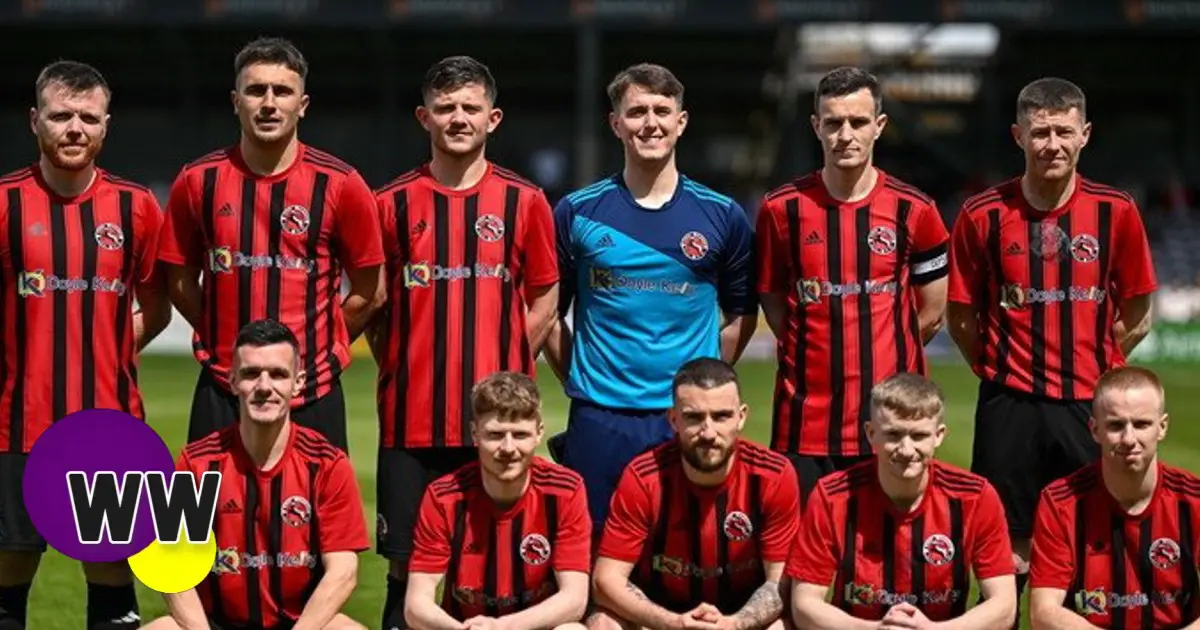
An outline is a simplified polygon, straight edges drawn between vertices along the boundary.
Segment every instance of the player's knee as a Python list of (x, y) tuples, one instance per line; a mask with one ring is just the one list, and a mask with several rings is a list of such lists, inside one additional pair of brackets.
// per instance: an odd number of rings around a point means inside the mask
[(365, 626), (351, 619), (342, 613), (338, 613), (325, 627), (324, 630), (368, 630)]
[(41, 557), (39, 552), (13, 551), (0, 551), (0, 586), (14, 586), (33, 582)]
[(181, 626), (170, 616), (157, 619), (142, 627), (142, 630), (181, 630)]
[(767, 630), (790, 630), (792, 626), (783, 618), (776, 620), (767, 627)]
[(555, 626), (554, 630), (587, 630), (587, 627), (581, 623), (575, 622), (570, 623), (562, 624)]
[(86, 562), (82, 563), (84, 575), (89, 583), (107, 586), (126, 586), (132, 583), (133, 575), (128, 563), (124, 561), (117, 562)]
[(596, 606), (588, 615), (584, 625), (587, 630), (627, 630), (630, 626), (626, 624), (618, 617), (607, 610)]

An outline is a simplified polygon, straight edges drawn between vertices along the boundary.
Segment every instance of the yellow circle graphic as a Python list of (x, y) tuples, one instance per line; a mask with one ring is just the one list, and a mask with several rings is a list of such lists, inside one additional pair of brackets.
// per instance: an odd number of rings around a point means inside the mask
[(215, 536), (210, 534), (208, 541), (201, 544), (189, 544), (184, 537), (174, 544), (168, 544), (155, 541), (144, 550), (130, 557), (128, 561), (133, 574), (147, 587), (157, 592), (172, 594), (186, 591), (200, 584), (212, 570), (216, 554)]

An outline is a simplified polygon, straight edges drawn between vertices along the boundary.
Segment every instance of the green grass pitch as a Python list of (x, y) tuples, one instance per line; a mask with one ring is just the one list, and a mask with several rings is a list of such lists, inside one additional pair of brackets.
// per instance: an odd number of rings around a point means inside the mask
[[(140, 374), (150, 421), (175, 453), (182, 446), (198, 367), (191, 357), (145, 356)], [(374, 397), (374, 368), (369, 359), (358, 359), (345, 375), (344, 384), (348, 407), (350, 445), (364, 501), (363, 507), (373, 539), (377, 431)], [(77, 564), (52, 551), (44, 559), (31, 595), (28, 628), (39, 630), (75, 630), (83, 627), (85, 599), (83, 576)], [(1200, 388), (1194, 387), (1195, 366), (1159, 367), (1167, 389), (1173, 421), (1164, 449), (1166, 460), (1175, 465), (1200, 472)], [(962, 366), (935, 367), (934, 378), (944, 387), (948, 400), (949, 435), (938, 456), (963, 467), (970, 464), (971, 428), (978, 381)], [(344, 612), (371, 628), (377, 628), (386, 590), (385, 581), (386, 563), (372, 552), (362, 554), (358, 586)], [(774, 366), (760, 362), (740, 364), (739, 369), (751, 413), (747, 431), (749, 438), (764, 442), (768, 436)], [(565, 421), (566, 400), (549, 369), (542, 369), (539, 378), (545, 400), (548, 436), (562, 429)], [(148, 621), (166, 612), (160, 596), (138, 585), (143, 618)]]

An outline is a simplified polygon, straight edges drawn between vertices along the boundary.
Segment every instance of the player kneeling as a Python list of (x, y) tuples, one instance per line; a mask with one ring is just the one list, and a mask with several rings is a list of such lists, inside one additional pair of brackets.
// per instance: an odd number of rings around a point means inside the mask
[[(808, 503), (796, 544), (788, 561), (787, 576), (794, 582), (792, 605), (795, 624), (807, 630), (852, 630), (954, 628), (977, 630), (1009, 630), (1016, 617), (1015, 567), (1002, 504), (994, 488), (983, 478), (934, 459), (935, 450), (945, 438), (944, 397), (936, 384), (916, 374), (897, 374), (873, 388), (867, 434), (878, 458), (822, 478)], [(967, 611), (970, 570), (979, 582), (984, 602)], [(831, 582), (834, 588), (831, 602), (825, 601)]]
[(1103, 375), (1096, 384), (1090, 428), (1103, 453), (1100, 460), (1044, 488), (1036, 514), (1032, 545), (1030, 611), (1034, 629), (1075, 630), (1114, 628), (1134, 630), (1200, 628), (1200, 590), (1197, 573), (1197, 554), (1200, 546), (1200, 477), (1160, 462), (1157, 445), (1166, 437), (1168, 421), (1163, 388), (1156, 374), (1143, 368), (1122, 366)]
[(720, 360), (696, 359), (681, 367), (673, 382), (674, 404), (667, 416), (677, 438), (635, 458), (624, 471), (612, 500), (594, 571), (595, 597), (599, 608), (587, 620), (591, 630), (623, 628), (782, 629), (784, 606), (779, 587), (790, 544), (798, 531), (799, 491), (794, 469), (783, 456), (739, 438), (747, 416), (734, 369)]
[(287, 327), (275, 321), (263, 320), (245, 325), (236, 339), (230, 381), (238, 400), (240, 421), (186, 446), (176, 468), (199, 476), (210, 470), (222, 475), (213, 527), (218, 551), (211, 574), (196, 589), (164, 596), (171, 614), (145, 627), (155, 630), (230, 630), (244, 628), (336, 630), (366, 630), (339, 612), (356, 586), (358, 553), (370, 547), (353, 466), (344, 453), (315, 431), (292, 422), (290, 400), (303, 390), (305, 377), (300, 365), (297, 339)]
[[(539, 389), (527, 375), (501, 371), (479, 382), (472, 390), (472, 435), (479, 452), (479, 460), (431, 483), (423, 496), (417, 519), (405, 604), (405, 619), (413, 630), (454, 630), (474, 628), (493, 630), (583, 630), (580, 621), (587, 605), (591, 531), (585, 488), (579, 474), (534, 455), (544, 435)], [(439, 604), (436, 590), (445, 579)]]

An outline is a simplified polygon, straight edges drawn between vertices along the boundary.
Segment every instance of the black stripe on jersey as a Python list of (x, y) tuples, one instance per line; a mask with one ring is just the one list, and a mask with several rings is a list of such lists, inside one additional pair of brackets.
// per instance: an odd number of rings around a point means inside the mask
[[(255, 249), (256, 182), (251, 177), (242, 177), (242, 194), (240, 216), (241, 222), (239, 244), (239, 250), (246, 255), (252, 255)], [(242, 266), (238, 271), (238, 326), (239, 330), (255, 318), (252, 310), (253, 290), (253, 269), (249, 266)]]
[(282, 515), (282, 487), (283, 475), (275, 475), (272, 479), (270, 489), (270, 516), (268, 542), (269, 574), (269, 589), (272, 599), (278, 607), (282, 608), (284, 604), (282, 578), (282, 568), (279, 562), (282, 551), (283, 528)]
[(464, 200), (465, 229), (463, 230), (464, 260), (463, 264), (469, 272), (460, 282), (462, 286), (462, 315), (460, 349), (461, 354), (460, 418), (460, 443), (466, 445), (472, 444), (471, 428), (471, 391), (476, 382), (475, 375), (477, 308), (477, 293), (478, 289), (476, 267), (478, 260), (478, 236), (474, 229), (479, 213), (479, 197), (477, 193), (469, 196)]
[[(719, 492), (715, 500), (715, 528), (717, 535), (717, 565), (721, 571), (718, 580), (718, 593), (722, 595), (733, 592), (731, 572), (729, 568), (730, 540), (724, 526), (728, 513), (728, 491), (724, 489)], [(703, 565), (702, 558), (696, 556), (695, 561), (698, 565)]]
[[(9, 415), (10, 452), (22, 452), (23, 433), (20, 427), (22, 420), (21, 415)], [(20, 188), (12, 188), (7, 191), (6, 202), (9, 213), (10, 229), (14, 216), (19, 224), (21, 201)], [(7, 307), (8, 295), (6, 291), (0, 291), (0, 330), (7, 330)], [(7, 367), (8, 359), (0, 354), (0, 397), (2, 397), (4, 388), (8, 381)], [(14, 259), (11, 269), (14, 275), (12, 282), (16, 286), (20, 281), (20, 267)], [(14, 305), (19, 313), (22, 309), (21, 301), (17, 300)], [(10, 230), (10, 251), (17, 247), (11, 240), (12, 234)], [(0, 264), (0, 279), (4, 276), (3, 266)], [(14, 402), (16, 392), (14, 388)], [(19, 377), (16, 382), (21, 382)], [(22, 359), (18, 358), (18, 364)], [(18, 285), (18, 296), (20, 288)]]
[(1181, 498), (1178, 503), (1178, 511), (1180, 558), (1177, 566), (1190, 568), (1182, 571), (1182, 590), (1185, 595), (1190, 595), (1192, 603), (1190, 611), (1194, 615), (1198, 604), (1197, 597), (1200, 593), (1200, 578), (1195, 570), (1190, 570), (1191, 567), (1196, 567), (1196, 551), (1193, 547), (1192, 514), (1191, 503), (1186, 499)]
[[(513, 518), (510, 527), (510, 550), (509, 561), (511, 576), (511, 591), (507, 595), (517, 602), (523, 601), (523, 595), (526, 591), (525, 574), (525, 563), (522, 558), (521, 549), (524, 527), (524, 514), (520, 513)], [(520, 603), (515, 606), (520, 607)]]
[[(321, 269), (317, 268), (308, 276), (305, 294), (305, 369), (309, 379), (304, 394), (305, 404), (310, 404), (316, 400), (317, 366), (318, 345), (317, 338), (318, 333), (317, 322), (318, 317), (317, 304), (318, 283)], [(306, 243), (306, 258), (315, 261), (320, 259), (320, 236), (322, 229), (326, 192), (329, 182), (329, 176), (324, 173), (316, 173), (310, 202), (308, 239)], [(325, 323), (332, 332), (333, 324), (331, 320)]]
[[(1101, 286), (1108, 287), (1110, 283), (1110, 254), (1112, 235), (1112, 204), (1106, 201), (1098, 203), (1098, 231), (1097, 238), (1100, 245), (1099, 250), (1098, 267)], [(1106, 350), (1106, 341), (1111, 334), (1112, 300), (1111, 295), (1100, 305), (1095, 332), (1095, 355), (1098, 369), (1097, 374), (1107, 372), (1109, 361)], [(1064, 392), (1064, 396), (1071, 397), (1071, 392)]]
[(761, 532), (765, 527), (765, 521), (762, 509), (763, 496), (762, 489), (762, 475), (752, 474), (748, 480), (748, 492), (751, 515), (750, 516), (753, 532)]
[[(511, 313), (514, 298), (515, 282), (503, 283), (501, 294), (501, 301), (499, 331), (499, 363), (501, 372), (509, 370), (512, 339), (511, 326), (512, 328)], [(504, 222), (504, 264), (509, 271), (514, 270), (514, 262), (513, 255), (516, 236), (516, 221), (520, 190), (515, 186), (506, 186), (505, 197)], [(526, 367), (523, 361), (522, 368)]]
[[(409, 340), (411, 324), (410, 301), (410, 291), (404, 283), (402, 268), (399, 281), (394, 289), (397, 294), (398, 306), (395, 340), (397, 347), (397, 366), (392, 388), (395, 394), (393, 434), (395, 447), (404, 447), (406, 440), (407, 412), (407, 397), (409, 377)], [(400, 254), (400, 263), (406, 263), (410, 258), (410, 232), (408, 212), (408, 192), (406, 188), (400, 188), (393, 193), (397, 243)], [(393, 334), (389, 325), (384, 332), (384, 336)], [(386, 342), (384, 348), (391, 347)]]
[[(884, 512), (881, 530), (882, 554), (882, 565), (881, 569), (882, 587), (888, 593), (896, 593), (896, 522), (890, 513)], [(916, 563), (915, 557), (912, 562)]]
[(490, 526), (486, 530), (488, 534), (488, 540), (486, 544), (486, 556), (484, 570), (484, 584), (483, 588), (485, 599), (485, 614), (490, 617), (500, 617), (499, 601), (500, 595), (498, 585), (499, 581), (498, 572), (499, 568), (498, 549), (500, 544), (499, 535), (499, 522), (491, 518)]
[[(1110, 519), (1111, 540), (1112, 544), (1110, 552), (1111, 565), (1110, 570), (1110, 582), (1112, 586), (1112, 592), (1122, 594), (1127, 593), (1126, 568), (1125, 564), (1127, 551), (1124, 533), (1124, 519), (1114, 513)], [(1120, 610), (1113, 613), (1111, 626), (1112, 630), (1124, 630), (1126, 626), (1126, 610)]]
[[(434, 301), (433, 348), (432, 445), (436, 447), (444, 446), (446, 438), (447, 402), (447, 351), (449, 328), (448, 319), (448, 301), (449, 283), (433, 283)], [(434, 191), (433, 198), (435, 213), (434, 222), (435, 249), (434, 264), (444, 268), (450, 266), (450, 235), (451, 231), (449, 201), (446, 195)]]
[[(69, 293), (65, 291), (55, 291), (53, 297), (53, 322), (55, 333), (53, 337), (53, 395), (52, 399), (53, 421), (57, 421), (67, 414), (67, 380), (68, 364), (67, 353), (68, 299)], [(59, 278), (66, 278), (70, 276), (68, 265), (68, 248), (64, 208), (62, 203), (51, 203), (51, 232), (53, 267), (53, 273)]]
[[(77, 213), (80, 224), (82, 247), (82, 277), (90, 284), (97, 275), (98, 257), (98, 249), (95, 224), (94, 204), (91, 199), (81, 203)], [(81, 338), (80, 348), (81, 388), (81, 409), (95, 409), (96, 371), (94, 335), (84, 333)], [(95, 322), (95, 306), (96, 294), (94, 289), (81, 292), (80, 298), (83, 327), (88, 328), (88, 323)], [(121, 356), (121, 349), (117, 348), (117, 357)]]
[(1068, 600), (1085, 589), (1085, 584), (1088, 548), (1088, 516), (1086, 502), (1078, 499), (1075, 503), (1074, 542), (1075, 560), (1075, 573), (1068, 594)]
[[(224, 601), (221, 592), (219, 576), (214, 574), (207, 577), (208, 594), (210, 602), (212, 618), (219, 619), (224, 618)], [(221, 464), (220, 460), (211, 460), (207, 468), (209, 472), (219, 472)], [(212, 523), (214, 540), (215, 536), (216, 519)]]
[[(856, 561), (858, 553), (857, 544), (857, 513), (858, 501), (852, 497), (847, 500), (846, 517), (844, 528), (842, 556), (840, 560), (840, 582), (844, 585), (849, 585), (854, 583), (856, 579)], [(846, 593), (844, 588), (834, 593), (834, 600), (839, 603), (840, 607), (843, 611), (849, 612), (852, 604), (845, 598)]]
[[(1035, 396), (1045, 396), (1047, 387), (1046, 326), (1046, 314), (1047, 306), (1042, 300), (1028, 304), (1031, 316), (1031, 361), (1032, 391)], [(1042, 222), (1028, 222), (1027, 264), (1031, 291), (1041, 292), (1045, 289), (1044, 268), (1041, 248), (1034, 245), (1042, 242)]]
[(925, 517), (923, 513), (915, 519), (911, 526), (910, 544), (911, 584), (907, 591), (921, 597), (926, 588), (926, 563), (924, 559)]
[[(844, 300), (831, 298), (828, 302), (830, 329), (829, 367), (831, 375), (831, 404), (828, 419), (828, 451), (830, 456), (836, 457), (842, 455), (842, 429), (846, 422), (844, 410), (845, 406), (845, 349)], [(827, 273), (831, 284), (838, 285), (844, 282), (842, 270), (842, 238), (840, 221), (841, 215), (836, 207), (827, 207), (826, 211)]]
[[(125, 335), (135, 336), (129, 322), (131, 315), (131, 305), (137, 279), (137, 272), (134, 267), (133, 256), (135, 237), (132, 206), (133, 204), (132, 193), (128, 191), (120, 191), (118, 195), (121, 226), (123, 236), (122, 261), (120, 276), (126, 287), (125, 293), (119, 297), (116, 318), (117, 349), (120, 354), (127, 343)], [(126, 363), (118, 362), (116, 379), (118, 402), (122, 411), (129, 412), (132, 406), (130, 399), (131, 384), (136, 381), (136, 363), (132, 358)], [(137, 354), (136, 339), (131, 342), (135, 344), (133, 357)]]
[[(317, 497), (318, 477), (320, 470), (320, 465), (316, 462), (309, 462), (307, 466), (308, 474), (308, 500), (311, 507), (309, 529), (309, 551), (312, 556), (319, 559), (322, 555), (320, 510)], [(305, 601), (307, 601), (316, 590), (324, 575), (324, 565), (318, 561), (317, 566), (310, 571), (309, 582), (305, 590)]]
[[(286, 179), (272, 184), (270, 192), (269, 211), (270, 215), (268, 248), (272, 261), (276, 261), (281, 252), (282, 226), (282, 216), (287, 183)], [(279, 320), (280, 304), (281, 269), (277, 263), (269, 267), (267, 277), (266, 302), (266, 317), (272, 319)]]
[[(951, 617), (956, 618), (966, 613), (968, 597), (964, 594), (969, 592), (970, 585), (968, 578), (968, 559), (964, 553), (956, 553), (952, 561), (952, 588), (964, 595), (953, 602)], [(949, 500), (951, 540), (957, 548), (963, 549), (965, 541), (963, 503), (961, 499), (953, 498)]]
[(461, 499), (455, 502), (454, 513), (454, 526), (451, 544), (451, 554), (446, 573), (442, 605), (456, 619), (462, 619), (461, 605), (453, 595), (458, 585), (458, 575), (461, 562), (461, 556), (464, 546), (466, 530), (467, 506), (467, 500)]
[[(896, 287), (903, 287), (903, 275), (909, 266), (908, 257), (908, 219), (912, 206), (911, 201), (903, 198), (898, 201), (895, 225), (896, 241), (896, 260), (893, 281)], [(893, 317), (893, 326), (895, 330), (895, 342), (897, 357), (896, 372), (907, 372), (908, 358), (908, 340), (905, 334), (905, 324), (906, 314), (904, 294), (897, 290), (894, 296)], [(863, 407), (867, 407), (869, 416), (869, 393), (860, 403)], [(919, 334), (919, 330), (914, 327), (913, 334)]]
[[(245, 545), (245, 552), (252, 557), (258, 555), (256, 535), (257, 521), (253, 516), (257, 514), (260, 500), (258, 490), (257, 477), (246, 474), (243, 478), (245, 496), (243, 541)], [(259, 567), (249, 565), (244, 568), (246, 574), (247, 604), (247, 619), (248, 625), (261, 627), (265, 625), (263, 617), (260, 588)]]
[[(1147, 594), (1157, 593), (1154, 584), (1155, 569), (1151, 561), (1150, 550), (1153, 537), (1153, 515), (1149, 515), (1139, 524), (1139, 532), (1137, 564), (1139, 592)], [(1154, 605), (1141, 606), (1141, 628), (1152, 628), (1154, 624)]]
[[(207, 266), (204, 291), (205, 297), (204, 316), (208, 325), (208, 333), (205, 342), (210, 345), (206, 349), (210, 355), (205, 367), (211, 366), (215, 361), (215, 356), (221, 343), (219, 336), (219, 320), (217, 306), (218, 291), (215, 285), (215, 272), (212, 268), (211, 252), (205, 252), (204, 262)], [(217, 242), (215, 218), (215, 193), (218, 168), (214, 166), (205, 169), (202, 179), (201, 211), (210, 247), (215, 247)]]
[[(1060, 254), (1058, 286), (1068, 293), (1067, 298), (1058, 303), (1059, 311), (1060, 351), (1061, 397), (1068, 399), (1073, 399), (1075, 369), (1074, 367), (1075, 337), (1073, 328), (1074, 316), (1074, 302), (1069, 296), (1070, 289), (1073, 285), (1073, 258), (1068, 251)], [(1058, 228), (1070, 238), (1072, 232), (1071, 215), (1068, 211), (1058, 218)]]
[[(788, 437), (788, 452), (793, 453), (798, 452), (800, 442), (807, 382), (805, 345), (803, 338), (807, 330), (807, 308), (801, 304), (796, 307), (794, 344), (789, 348), (785, 348), (785, 355), (789, 353), (793, 356), (794, 366), (792, 379), (795, 385), (795, 392), (791, 402)], [(803, 279), (803, 273), (800, 235), (801, 223), (799, 211), (799, 200), (793, 196), (786, 201), (785, 206), (788, 233), (787, 242), (793, 258), (792, 265), (798, 279)], [(777, 386), (779, 396), (774, 407), (777, 411), (783, 408), (783, 397), (785, 393), (782, 387)], [(776, 427), (782, 424), (777, 418)], [(779, 376), (779, 380), (783, 379), (782, 371)]]
[[(872, 446), (867, 438), (865, 427), (870, 418), (870, 405), (866, 403), (871, 399), (871, 389), (875, 383), (873, 350), (875, 346), (873, 335), (871, 317), (871, 296), (864, 291), (857, 296), (856, 300), (858, 313), (858, 352), (860, 364), (859, 418), (857, 422), (858, 430), (859, 454), (872, 453)], [(856, 274), (859, 285), (863, 285), (872, 280), (870, 273), (871, 255), (867, 237), (870, 231), (870, 205), (865, 205), (858, 208), (855, 213), (855, 223)], [(842, 425), (840, 416), (832, 416), (831, 419)]]
[[(701, 532), (702, 525), (700, 501), (691, 493), (686, 493), (688, 522), (696, 525), (690, 533), (691, 541), (691, 561), (696, 566), (703, 566), (703, 555), (704, 550), (703, 539)], [(704, 599), (703, 585), (704, 580), (699, 571), (693, 571), (689, 581), (689, 593), (687, 601), (696, 605)]]
[[(1000, 212), (1000, 208), (993, 208), (988, 211), (988, 221), (987, 246), (994, 275), (994, 292), (983, 291), (987, 301), (999, 300), (1005, 283), (1003, 268)], [(1008, 327), (1004, 308), (997, 305), (997, 311), (998, 327), (995, 370), (996, 369), (996, 382), (1004, 384), (1008, 374), (1007, 359), (1009, 350), (1008, 345)], [(982, 343), (980, 350), (986, 359), (986, 343)]]
[(649, 574), (650, 589), (646, 594), (653, 601), (665, 601), (665, 589), (663, 572), (656, 570), (653, 565), (656, 560), (665, 553), (670, 532), (671, 506), (669, 484), (660, 481), (659, 513), (652, 539)]

